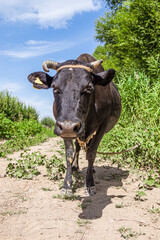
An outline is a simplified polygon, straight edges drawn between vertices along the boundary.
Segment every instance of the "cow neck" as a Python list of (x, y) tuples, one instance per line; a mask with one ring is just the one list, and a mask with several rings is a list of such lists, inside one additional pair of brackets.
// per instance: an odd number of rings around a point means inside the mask
[[(81, 148), (82, 147), (86, 152), (88, 148), (87, 145), (90, 141), (92, 138), (93, 140), (93, 138), (96, 134), (97, 133), (97, 129), (92, 133), (83, 141), (78, 138), (77, 139), (78, 142)], [(95, 93), (93, 93), (92, 98), (90, 100), (90, 104), (89, 109), (94, 109), (94, 103)], [(93, 112), (91, 113), (89, 110), (87, 115), (89, 116), (91, 114), (92, 116)]]
[(77, 65), (67, 65), (61, 66), (61, 67), (57, 69), (57, 73), (61, 71), (62, 69), (69, 68), (77, 68), (84, 69), (89, 72), (92, 73), (93, 71), (93, 69), (84, 65), (79, 65), (81, 64)]

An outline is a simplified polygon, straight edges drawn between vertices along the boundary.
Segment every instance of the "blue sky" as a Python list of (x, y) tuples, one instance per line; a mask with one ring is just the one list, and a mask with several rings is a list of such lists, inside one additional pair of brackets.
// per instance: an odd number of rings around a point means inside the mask
[[(42, 71), (42, 62), (46, 60), (53, 60), (58, 62), (62, 62), (69, 59), (75, 59), (81, 54), (86, 52), (87, 53), (92, 54), (98, 44), (95, 40), (95, 23), (96, 19), (103, 15), (106, 10), (104, 0), (44, 0), (0, 0), (0, 91), (7, 89), (13, 96), (17, 96), (21, 101), (36, 108), (40, 114), (40, 118), (47, 116), (52, 116), (52, 110), (53, 96), (52, 89), (46, 90), (39, 90), (33, 89), (32, 85), (28, 82), (27, 77), (30, 73), (37, 71)], [(51, 70), (49, 74), (53, 76), (56, 71)]]

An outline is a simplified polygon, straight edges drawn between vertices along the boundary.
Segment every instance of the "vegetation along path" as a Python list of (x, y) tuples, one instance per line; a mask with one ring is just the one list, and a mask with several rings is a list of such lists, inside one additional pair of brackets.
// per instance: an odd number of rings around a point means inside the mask
[[(97, 195), (88, 198), (84, 194), (84, 181), (83, 177), (85, 174), (87, 162), (83, 151), (80, 156), (80, 172), (74, 180), (74, 186), (75, 192), (73, 196), (69, 198), (62, 198), (59, 194), (63, 175), (64, 167), (63, 162), (58, 159), (63, 159), (62, 143), (60, 138), (55, 138), (51, 138), (47, 141), (37, 146), (30, 147), (30, 151), (22, 152), (16, 152), (6, 158), (1, 158), (0, 179), (0, 239), (7, 240), (39, 240), (62, 239), (90, 240), (94, 239), (109, 240), (133, 239), (148, 240), (146, 239), (156, 240), (160, 240), (160, 188), (152, 188), (146, 187), (142, 181), (143, 173), (138, 173), (125, 168), (118, 169), (116, 165), (112, 165), (109, 161), (97, 158), (95, 166), (96, 171), (95, 176)], [(51, 168), (53, 164), (55, 168)]]

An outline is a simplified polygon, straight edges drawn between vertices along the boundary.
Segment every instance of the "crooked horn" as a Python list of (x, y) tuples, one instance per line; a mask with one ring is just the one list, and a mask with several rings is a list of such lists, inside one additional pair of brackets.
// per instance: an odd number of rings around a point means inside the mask
[(42, 65), (44, 71), (49, 72), (49, 69), (52, 69), (57, 70), (58, 66), (59, 63), (49, 60), (45, 61), (44, 61)]
[(103, 61), (102, 59), (95, 61), (90, 63), (92, 68), (96, 69)]

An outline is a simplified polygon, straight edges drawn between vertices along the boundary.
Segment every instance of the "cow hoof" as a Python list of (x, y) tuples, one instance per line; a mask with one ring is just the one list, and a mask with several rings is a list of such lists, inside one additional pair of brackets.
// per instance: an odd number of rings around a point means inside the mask
[(95, 186), (91, 186), (93, 187), (86, 187), (85, 190), (85, 196), (92, 196), (96, 194), (96, 190)]
[(69, 196), (73, 195), (72, 190), (73, 189), (68, 189), (62, 188), (61, 191), (61, 195), (64, 196), (64, 195)]

